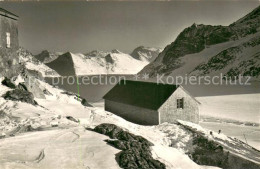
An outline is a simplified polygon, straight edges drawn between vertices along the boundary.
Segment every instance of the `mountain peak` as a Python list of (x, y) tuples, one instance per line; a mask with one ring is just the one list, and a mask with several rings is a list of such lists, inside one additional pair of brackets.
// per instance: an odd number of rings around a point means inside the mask
[(123, 53), (119, 51), (120, 50), (114, 49), (110, 52), (113, 53)]
[(46, 62), (44, 61), (50, 58), (50, 54), (48, 50), (43, 50), (40, 54), (36, 55), (35, 56), (36, 59), (42, 62)]
[(71, 52), (67, 52), (63, 54), (58, 56), (56, 59), (50, 62), (46, 63), (47, 66), (56, 71), (61, 75), (63, 76), (72, 75), (76, 75), (74, 68), (74, 64), (72, 54)]
[(132, 57), (138, 60), (146, 61), (150, 62), (154, 60), (159, 54), (161, 51), (162, 50), (158, 48), (154, 48), (148, 47), (140, 46), (136, 48), (135, 48), (131, 54)]
[(46, 63), (50, 62), (54, 60), (60, 55), (62, 54), (58, 52), (56, 53), (52, 53), (47, 50), (43, 50), (40, 54), (36, 55), (35, 54), (35, 58), (41, 62)]
[(114, 64), (115, 62), (111, 55), (112, 54), (109, 54), (105, 56), (105, 59), (107, 63)]
[(195, 23), (193, 23), (191, 27), (196, 27), (199, 26)]
[(88, 57), (104, 57), (109, 53), (102, 51), (98, 50), (94, 50), (90, 52), (85, 54), (84, 55)]

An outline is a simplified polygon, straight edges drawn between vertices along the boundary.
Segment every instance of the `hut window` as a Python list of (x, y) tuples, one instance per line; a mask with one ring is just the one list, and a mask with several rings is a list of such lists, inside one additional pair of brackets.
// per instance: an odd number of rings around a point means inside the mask
[(10, 33), (8, 31), (6, 34), (6, 43), (8, 49), (9, 47), (10, 49), (11, 45), (10, 42), (11, 44), (10, 39)]
[(177, 99), (177, 109), (183, 109), (183, 104), (184, 106), (183, 101), (184, 99), (182, 97), (181, 99)]

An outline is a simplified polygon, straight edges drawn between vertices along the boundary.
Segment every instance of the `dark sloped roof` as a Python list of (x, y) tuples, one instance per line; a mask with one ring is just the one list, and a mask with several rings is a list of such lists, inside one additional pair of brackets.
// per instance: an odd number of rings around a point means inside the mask
[(124, 83), (123, 79), (102, 98), (113, 101), (127, 104), (135, 106), (154, 110), (158, 110), (162, 104), (166, 101), (177, 88), (177, 86), (175, 85), (163, 84), (159, 84), (150, 82), (146, 82), (134, 81), (126, 80)]
[(13, 19), (18, 19), (18, 16), (13, 13), (10, 12), (2, 8), (0, 8), (0, 15), (5, 15), (3, 16), (9, 17)]

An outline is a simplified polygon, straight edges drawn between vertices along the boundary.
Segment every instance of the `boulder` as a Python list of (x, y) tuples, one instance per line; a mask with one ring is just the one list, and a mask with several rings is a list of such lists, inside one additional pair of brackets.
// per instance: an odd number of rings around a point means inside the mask
[(70, 116), (66, 116), (67, 119), (77, 123), (79, 123), (79, 120), (76, 120), (74, 117)]
[(5, 78), (2, 82), (2, 84), (10, 88), (15, 89), (16, 87), (14, 83), (12, 83), (12, 82), (9, 78), (5, 77)]
[(90, 107), (94, 107), (86, 101), (87, 100), (83, 98), (81, 102), (82, 105), (85, 106)]
[(33, 105), (37, 105), (37, 103), (34, 99), (34, 98), (33, 94), (27, 91), (18, 89), (13, 89), (15, 90), (9, 91), (4, 95), (4, 98), (7, 100), (19, 101), (28, 103)]
[(117, 134), (121, 131), (123, 130), (119, 127), (113, 124), (104, 123), (102, 124), (101, 124), (95, 127), (94, 130), (95, 131), (102, 134), (106, 135), (113, 139), (117, 139)]
[(153, 144), (144, 138), (140, 136), (137, 136), (124, 130), (117, 126), (113, 124), (104, 123), (99, 125), (94, 128), (94, 131), (109, 136), (109, 137), (114, 140), (105, 140), (107, 143), (123, 151), (116, 155), (116, 158), (118, 162), (120, 167), (125, 168), (130, 168), (155, 169), (159, 168), (163, 169), (166, 168), (165, 164), (164, 164), (157, 160), (153, 159), (152, 154), (150, 148)]
[(28, 91), (28, 90), (24, 83), (19, 83), (17, 87), (17, 88), (21, 90)]
[(25, 75), (23, 75), (24, 77), (24, 82), (25, 80), (24, 85), (26, 86), (27, 90), (33, 94), (35, 98), (45, 99), (45, 96), (43, 90), (45, 90), (45, 89), (40, 83), (38, 80), (39, 79), (33, 76), (33, 75), (28, 72), (27, 71)]

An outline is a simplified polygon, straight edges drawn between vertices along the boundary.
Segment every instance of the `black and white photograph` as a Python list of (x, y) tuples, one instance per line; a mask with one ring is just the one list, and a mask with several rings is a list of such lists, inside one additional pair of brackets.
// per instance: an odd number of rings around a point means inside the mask
[(0, 169), (172, 169), (260, 169), (260, 0), (84, 0), (1, 0), (0, 5)]

